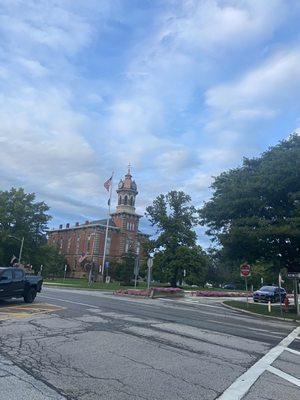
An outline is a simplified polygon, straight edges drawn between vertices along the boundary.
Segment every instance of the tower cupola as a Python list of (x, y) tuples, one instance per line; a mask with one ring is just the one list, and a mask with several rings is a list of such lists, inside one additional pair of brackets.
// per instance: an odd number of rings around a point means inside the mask
[(135, 214), (135, 199), (138, 193), (136, 184), (132, 177), (130, 168), (130, 164), (129, 164), (127, 173), (124, 178), (120, 180), (117, 191), (118, 197), (118, 204), (116, 208), (116, 212), (125, 212)]

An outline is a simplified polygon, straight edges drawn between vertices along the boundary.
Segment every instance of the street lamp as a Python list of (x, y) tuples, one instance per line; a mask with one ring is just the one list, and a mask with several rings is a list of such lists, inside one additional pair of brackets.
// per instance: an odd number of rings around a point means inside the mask
[(15, 236), (11, 235), (9, 235), (9, 237), (19, 241), (21, 242), (19, 254), (18, 262), (21, 263), (21, 260), (23, 248), (24, 240), (24, 235), (21, 240), (20, 238), (19, 238)]

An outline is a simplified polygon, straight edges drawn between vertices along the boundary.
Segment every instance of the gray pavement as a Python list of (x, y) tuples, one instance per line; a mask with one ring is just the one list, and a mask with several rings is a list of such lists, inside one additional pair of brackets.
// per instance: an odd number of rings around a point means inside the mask
[[(0, 322), (0, 400), (21, 399), (76, 399), (80, 400), (117, 399), (198, 399), (205, 400), (221, 398), (232, 400), (243, 398), (247, 400), (274, 399), (300, 400), (299, 385), (300, 340), (296, 339), (298, 332), (295, 324), (247, 315), (225, 308), (218, 302), (208, 299), (198, 302), (190, 302), (116, 297), (108, 293), (46, 288), (36, 301), (64, 307), (61, 311), (19, 319), (14, 319)], [(226, 397), (226, 391), (244, 374), (251, 374), (253, 368), (257, 374), (256, 364), (261, 369), (262, 356), (268, 357), (273, 348), (277, 351), (275, 361), (270, 364), (276, 370), (264, 369), (247, 392), (240, 397)], [(290, 334), (290, 340), (285, 339)]]

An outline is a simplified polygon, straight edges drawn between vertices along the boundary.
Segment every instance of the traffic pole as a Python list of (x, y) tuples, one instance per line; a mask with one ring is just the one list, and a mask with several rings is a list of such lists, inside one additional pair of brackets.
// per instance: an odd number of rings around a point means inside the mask
[(245, 283), (246, 293), (247, 305), (247, 309), (249, 307), (248, 292), (247, 277), (245, 277)]

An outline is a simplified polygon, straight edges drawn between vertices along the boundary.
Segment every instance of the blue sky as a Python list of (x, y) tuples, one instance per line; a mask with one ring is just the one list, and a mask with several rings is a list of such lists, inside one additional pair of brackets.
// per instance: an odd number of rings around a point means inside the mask
[[(209, 198), (212, 178), (224, 170), (240, 165), (243, 156), (255, 156), (295, 131), (300, 131), (300, 2), (296, 0), (241, 0), (237, 1), (197, 0), (117, 0), (113, 1), (85, 0), (40, 1), (0, 0), (0, 190), (8, 189), (12, 186), (24, 187), (26, 191), (33, 191), (51, 207), (52, 225), (104, 217), (107, 198), (103, 183), (114, 169), (117, 182), (125, 172), (129, 161), (139, 189), (137, 212), (142, 213), (155, 196), (173, 189), (187, 191), (198, 207)], [(207, 239), (200, 237), (200, 242), (207, 245)], [(145, 219), (141, 226), (148, 229)]]

